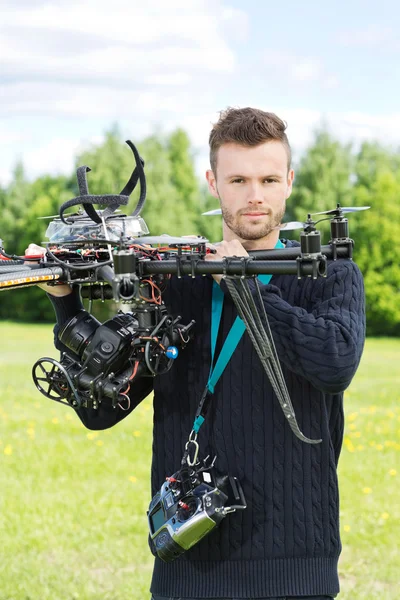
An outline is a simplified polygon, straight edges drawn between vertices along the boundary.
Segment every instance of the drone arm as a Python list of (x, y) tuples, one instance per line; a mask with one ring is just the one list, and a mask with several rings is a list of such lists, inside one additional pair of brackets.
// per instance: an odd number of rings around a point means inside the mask
[[(357, 267), (353, 262), (331, 263), (327, 278), (321, 278), (314, 284), (309, 280), (310, 297), (308, 310), (288, 304), (281, 296), (280, 291), (276, 286), (269, 284), (260, 286), (263, 301), (270, 325), (279, 358), (289, 369), (308, 380), (318, 389), (325, 393), (335, 394), (344, 391), (350, 383), (361, 358), (365, 336), (364, 294), (362, 277)], [(221, 288), (225, 293), (229, 293), (226, 284), (222, 281)], [(256, 292), (254, 282), (249, 281), (254, 296)]]

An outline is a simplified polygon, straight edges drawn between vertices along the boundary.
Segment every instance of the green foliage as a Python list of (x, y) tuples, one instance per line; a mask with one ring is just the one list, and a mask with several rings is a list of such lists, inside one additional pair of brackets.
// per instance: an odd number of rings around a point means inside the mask
[[(344, 146), (330, 136), (327, 130), (323, 129), (315, 131), (315, 138), (313, 143), (307, 150), (301, 159), (295, 175), (295, 180), (292, 194), (288, 201), (288, 207), (287, 220), (294, 220), (305, 221), (308, 213), (318, 212), (334, 208), (339, 201), (342, 206), (350, 205), (352, 190), (351, 178), (353, 163), (354, 162), (350, 146)], [(322, 233), (323, 243), (327, 243), (329, 239), (329, 225), (321, 224), (320, 229)]]
[(218, 242), (222, 240), (222, 216), (201, 216), (201, 213), (213, 210), (219, 207), (219, 203), (218, 200), (209, 194), (207, 184), (203, 183), (200, 188), (200, 204), (201, 208), (199, 212), (198, 227), (198, 234), (204, 236), (212, 242)]
[[(47, 215), (57, 214), (60, 204), (72, 196), (70, 180), (63, 176), (55, 177), (47, 175), (40, 177), (30, 184), (25, 178), (22, 165), (18, 164), (15, 170), (13, 179), (4, 197), (3, 213), (1, 236), (4, 241), (4, 249), (11, 254), (24, 255), (26, 249), (31, 242), (39, 244), (46, 240), (45, 233), (50, 220), (37, 219)], [(54, 310), (42, 290), (30, 288), (23, 288), (10, 292), (2, 292), (0, 307), (0, 318), (6, 319), (12, 318), (22, 321), (54, 321)]]
[[(351, 224), (353, 236), (356, 244), (355, 249), (356, 260), (364, 275), (366, 292), (368, 332), (377, 335), (400, 335), (400, 248), (398, 242), (400, 235), (400, 164), (400, 156), (389, 151), (384, 152), (378, 145), (365, 144), (357, 156), (356, 169), (357, 178), (353, 191), (353, 199), (356, 206), (371, 205), (371, 210), (357, 216)], [(398, 167), (394, 170), (397, 163)]]
[(30, 186), (25, 177), (24, 169), (22, 163), (18, 162), (15, 167), (13, 174), (12, 181), (7, 190), (2, 202), (1, 229), (1, 235), (5, 246), (10, 244), (13, 248), (18, 247), (18, 243), (25, 224), (27, 210), (31, 200)]
[[(304, 222), (306, 214), (335, 208), (337, 201), (343, 206), (371, 206), (371, 210), (363, 213), (348, 215), (350, 236), (355, 240), (354, 258), (363, 273), (366, 293), (367, 331), (369, 335), (400, 335), (400, 249), (397, 241), (400, 237), (400, 153), (383, 147), (376, 143), (364, 143), (357, 154), (352, 154), (350, 145), (342, 145), (326, 131), (316, 132), (314, 144), (307, 151), (300, 162), (290, 203), (295, 218)], [(323, 243), (328, 243), (330, 236), (329, 221), (318, 226), (323, 233)]]

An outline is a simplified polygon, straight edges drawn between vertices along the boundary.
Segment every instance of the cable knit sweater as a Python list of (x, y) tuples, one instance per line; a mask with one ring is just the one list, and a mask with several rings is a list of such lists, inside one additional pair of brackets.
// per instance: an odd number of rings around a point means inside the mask
[[(239, 478), (247, 501), (247, 509), (228, 516), (217, 529), (174, 562), (167, 564), (156, 557), (151, 588), (153, 595), (190, 598), (264, 598), (277, 596), (334, 595), (339, 592), (337, 564), (341, 548), (339, 532), (339, 505), (337, 467), (343, 436), (343, 391), (348, 387), (360, 361), (365, 337), (364, 293), (362, 277), (358, 268), (351, 260), (328, 261), (328, 277), (315, 280), (287, 275), (273, 276), (268, 285), (261, 285), (262, 295), (278, 354), (300, 428), (308, 438), (322, 438), (322, 444), (308, 445), (298, 440), (290, 429), (248, 335), (243, 336), (217, 385), (206, 420), (199, 434), (201, 457), (217, 455), (216, 468)], [(211, 355), (210, 342), (212, 276), (172, 278), (164, 299), (173, 315), (182, 314), (182, 322), (196, 321), (195, 338), (179, 356), (170, 372), (160, 377), (139, 379), (133, 387), (131, 408), (128, 413), (103, 407), (96, 411), (82, 409), (77, 412), (87, 428), (98, 429), (110, 427), (129, 414), (154, 387), (153, 455), (151, 477), (153, 495), (157, 492), (165, 478), (178, 468), (201, 394), (208, 379)], [(217, 355), (237, 315), (226, 285), (223, 280), (224, 304), (216, 350)], [(64, 298), (52, 298), (59, 325), (83, 307), (76, 293)], [(56, 347), (64, 349), (57, 339)], [(286, 246), (299, 245), (289, 241)]]

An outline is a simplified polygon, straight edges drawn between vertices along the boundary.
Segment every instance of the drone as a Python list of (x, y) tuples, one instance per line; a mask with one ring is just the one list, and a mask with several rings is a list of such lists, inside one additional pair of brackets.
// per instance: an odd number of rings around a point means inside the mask
[[(171, 277), (193, 277), (222, 274), (226, 279), (230, 292), (252, 340), (262, 334), (264, 347), (270, 350), (267, 358), (264, 350), (255, 347), (269, 378), (280, 383), (274, 389), (285, 416), (294, 434), (304, 442), (315, 443), (319, 441), (306, 438), (298, 426), (265, 313), (259, 321), (260, 307), (249, 301), (248, 280), (260, 274), (284, 274), (315, 279), (327, 276), (327, 260), (352, 259), (354, 242), (349, 236), (347, 213), (365, 210), (370, 207), (340, 207), (318, 213), (310, 213), (304, 222), (297, 221), (278, 225), (280, 231), (301, 230), (299, 246), (281, 249), (249, 251), (249, 257), (226, 257), (220, 261), (205, 261), (206, 254), (213, 252), (204, 236), (189, 236), (151, 235), (141, 214), (146, 198), (145, 164), (133, 143), (126, 140), (135, 160), (135, 166), (129, 180), (119, 194), (90, 195), (87, 178), (90, 168), (84, 165), (77, 169), (79, 195), (61, 205), (58, 216), (52, 216), (46, 232), (45, 252), (39, 255), (21, 256), (7, 253), (0, 239), (0, 292), (41, 284), (79, 286), (82, 297), (89, 299), (89, 311), (82, 310), (59, 330), (58, 339), (69, 351), (62, 353), (60, 361), (47, 357), (37, 360), (31, 372), (37, 389), (48, 398), (78, 410), (82, 408), (97, 409), (102, 402), (128, 411), (130, 405), (129, 390), (135, 378), (161, 376), (171, 369), (180, 352), (189, 344), (194, 334), (194, 321), (184, 324), (179, 315), (170, 315), (163, 301), (163, 295)], [(121, 311), (103, 324), (91, 314), (93, 300), (108, 300), (129, 305), (130, 312)], [(321, 245), (321, 235), (317, 228), (319, 221), (330, 219), (331, 239), (328, 245)], [(139, 200), (131, 214), (124, 214), (123, 210), (138, 183), (140, 188)], [(208, 215), (221, 214), (221, 209), (202, 213)], [(258, 323), (255, 336), (255, 315)]]

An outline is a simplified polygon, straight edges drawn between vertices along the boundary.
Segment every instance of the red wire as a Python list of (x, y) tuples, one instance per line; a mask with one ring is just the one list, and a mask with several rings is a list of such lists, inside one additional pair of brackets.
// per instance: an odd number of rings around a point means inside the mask
[[(132, 373), (128, 380), (129, 382), (133, 380), (133, 379), (136, 375), (138, 369), (139, 361), (135, 361), (135, 365)], [(128, 385), (127, 389), (123, 392), (119, 393), (126, 396), (130, 390), (130, 383), (128, 383)]]

